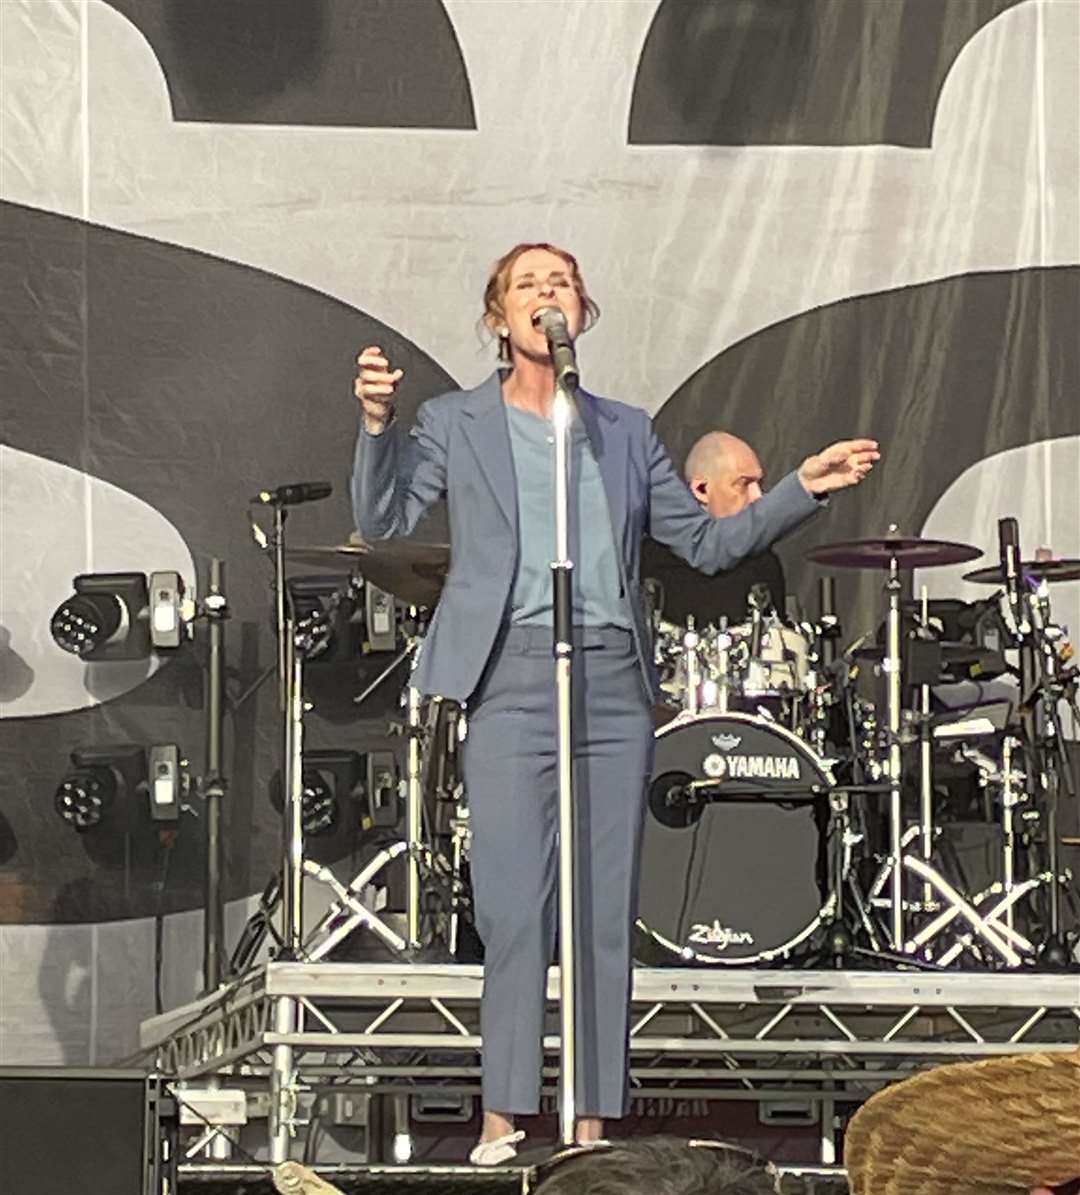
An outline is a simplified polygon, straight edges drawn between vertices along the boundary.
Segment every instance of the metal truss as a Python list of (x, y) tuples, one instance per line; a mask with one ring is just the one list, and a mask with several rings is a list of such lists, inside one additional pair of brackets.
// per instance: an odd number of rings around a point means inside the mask
[[(650, 969), (634, 970), (631, 1052), (634, 1093), (642, 1097), (725, 1099), (843, 1098), (844, 1090), (857, 1102), (881, 1084), (938, 1062), (1021, 1051), (1075, 1048), (1080, 1037), (1080, 976), (1027, 973), (954, 973)], [(290, 1046), (301, 1084), (356, 1083), (385, 1090), (449, 1089), (464, 1093), (479, 1090), (481, 968), (400, 964), (272, 963), (215, 995), (143, 1023), (141, 1045), (155, 1051), (159, 1072), (189, 1081), (213, 1075), (258, 1079), (271, 1075), (275, 1047)], [(274, 1010), (284, 998), (296, 1012), (289, 1032), (275, 1030)], [(553, 1029), (556, 1025), (557, 972), (548, 977)], [(544, 1048), (554, 1062), (559, 1042), (550, 1034)]]

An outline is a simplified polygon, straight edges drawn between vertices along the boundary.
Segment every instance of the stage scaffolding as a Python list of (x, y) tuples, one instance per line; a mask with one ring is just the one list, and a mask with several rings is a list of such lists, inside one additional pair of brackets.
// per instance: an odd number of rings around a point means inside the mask
[[(822, 1163), (835, 1163), (834, 1130), (837, 1103), (858, 1104), (883, 1085), (936, 1063), (1013, 1052), (1075, 1048), (1080, 1037), (1080, 978), (1078, 974), (636, 968), (633, 977), (631, 1057), (634, 1096), (712, 1100), (810, 1100), (821, 1107)], [(366, 1092), (476, 1094), (479, 1090), (479, 1006), (483, 980), (480, 967), (424, 964), (269, 963), (215, 994), (146, 1021), (141, 1027), (141, 1045), (155, 1055), (157, 1071), (195, 1090), (204, 1080), (247, 1091), (252, 1116), (270, 1115), (270, 1131), (295, 1135), (299, 1126), (287, 1122), (298, 1100), (279, 1102), (275, 1127), (275, 1093), (300, 1093), (329, 1083), (361, 1086)], [(557, 1027), (558, 974), (553, 968), (548, 983), (552, 1027)], [(544, 1039), (549, 1062), (557, 1061), (558, 1040), (554, 1032)], [(545, 1069), (545, 1089), (556, 1090), (554, 1065)]]

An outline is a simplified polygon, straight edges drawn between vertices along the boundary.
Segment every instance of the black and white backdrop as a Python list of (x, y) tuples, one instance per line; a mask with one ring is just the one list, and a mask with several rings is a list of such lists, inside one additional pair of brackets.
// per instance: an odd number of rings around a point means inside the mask
[[(1080, 555), (1080, 7), (1077, 0), (92, 0), (0, 0), (0, 1063), (111, 1062), (134, 1049), (136, 1022), (153, 1008), (153, 914), (165, 911), (165, 998), (176, 1003), (198, 990), (201, 822), (187, 818), (161, 895), (159, 859), (103, 864), (54, 816), (52, 796), (71, 749), (89, 744), (179, 742), (200, 768), (204, 730), (200, 647), (156, 666), (83, 664), (51, 643), (47, 617), (80, 571), (177, 569), (191, 581), (214, 553), (227, 560), (229, 581), (228, 888), (232, 932), (274, 863), (280, 828), (266, 793), (278, 743), (271, 687), (239, 700), (273, 658), (268, 570), (250, 540), (245, 502), (261, 486), (325, 475), (338, 487), (334, 500), (296, 511), (294, 542), (337, 543), (351, 530), (345, 491), (356, 417), (350, 386), (355, 350), (377, 341), (406, 369), (405, 415), (432, 393), (485, 376), (493, 358), (475, 330), (488, 265), (516, 240), (553, 240), (575, 251), (604, 315), (580, 346), (589, 388), (647, 408), (676, 460), (705, 429), (725, 426), (753, 442), (773, 477), (839, 434), (875, 434), (886, 453), (869, 486), (833, 505), (827, 537), (879, 534), (889, 525), (993, 547), (998, 516), (1019, 516), (1024, 546)], [(352, 713), (364, 665), (315, 706), (310, 741), (361, 750), (380, 744), (389, 702)], [(846, 576), (839, 591), (852, 635), (872, 624), (878, 579)], [(800, 562), (805, 534), (781, 546), (791, 586), (810, 599), (814, 573)], [(951, 569), (925, 576), (932, 595), (972, 596)], [(1055, 591), (1063, 621), (1080, 624), (1080, 584)]]

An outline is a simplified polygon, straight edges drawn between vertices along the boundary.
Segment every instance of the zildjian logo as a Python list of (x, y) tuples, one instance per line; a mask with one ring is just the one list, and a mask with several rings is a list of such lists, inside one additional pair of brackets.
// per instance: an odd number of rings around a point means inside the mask
[(689, 943), (712, 946), (722, 951), (733, 945), (754, 945), (753, 935), (748, 931), (740, 931), (722, 925), (717, 918), (711, 924), (703, 923), (695, 923), (688, 938)]

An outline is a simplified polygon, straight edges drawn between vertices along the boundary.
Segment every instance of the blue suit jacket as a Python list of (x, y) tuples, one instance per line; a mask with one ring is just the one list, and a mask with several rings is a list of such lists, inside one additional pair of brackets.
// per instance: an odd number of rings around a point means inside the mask
[[(360, 428), (351, 483), (355, 525), (368, 542), (410, 534), (423, 512), (439, 497), (447, 496), (452, 553), (450, 569), (424, 645), (414, 682), (423, 692), (466, 701), (475, 689), (490, 656), (511, 595), (518, 552), (517, 494), (510, 439), (499, 376), (495, 373), (475, 389), (447, 393), (424, 402), (407, 438), (394, 423), (376, 437)], [(646, 689), (656, 694), (649, 629), (644, 618), (639, 576), (640, 544), (645, 534), (663, 542), (695, 568), (711, 574), (730, 568), (742, 558), (761, 551), (820, 507), (792, 472), (755, 503), (734, 516), (716, 519), (703, 510), (676, 472), (645, 411), (579, 391), (579, 408), (605, 487), (622, 584)]]

